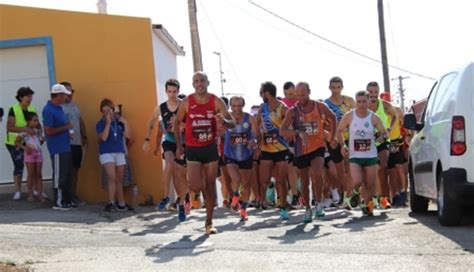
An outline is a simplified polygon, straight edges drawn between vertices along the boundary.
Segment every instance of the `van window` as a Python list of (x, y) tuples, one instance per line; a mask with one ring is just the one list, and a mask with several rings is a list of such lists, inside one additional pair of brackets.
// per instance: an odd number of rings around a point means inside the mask
[(457, 89), (450, 87), (456, 78), (458, 73), (449, 73), (443, 77), (440, 83), (437, 93), (437, 97), (435, 98), (433, 112), (434, 113), (439, 116), (444, 116), (444, 113), (451, 112), (452, 109), (449, 109), (450, 105), (453, 105)]
[(426, 102), (425, 106), (421, 120), (423, 120), (423, 122), (426, 122), (431, 113), (432, 109), (432, 106), (434, 102), (438, 88), (439, 85), (437, 81), (433, 86), (427, 99), (427, 104)]

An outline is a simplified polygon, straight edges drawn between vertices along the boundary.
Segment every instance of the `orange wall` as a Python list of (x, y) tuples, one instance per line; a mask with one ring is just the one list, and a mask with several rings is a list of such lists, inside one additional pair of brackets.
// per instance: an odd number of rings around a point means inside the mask
[(161, 195), (161, 160), (150, 155), (145, 156), (141, 149), (145, 133), (146, 123), (156, 103), (156, 92), (150, 19), (63, 11), (0, 5), (0, 39), (5, 40), (48, 36), (52, 36), (56, 77), (56, 81), (70, 81), (76, 91), (74, 99), (79, 106), (86, 124), (89, 145), (84, 166), (80, 173), (79, 196), (89, 202), (107, 201), (106, 192), (101, 189), (100, 166), (98, 159), (98, 144), (94, 126), (100, 117), (99, 104), (102, 98), (109, 97), (117, 104), (123, 104), (124, 117), (130, 122), (135, 143), (130, 149), (130, 153), (133, 175), (139, 186), (141, 200), (150, 193), (156, 201)]

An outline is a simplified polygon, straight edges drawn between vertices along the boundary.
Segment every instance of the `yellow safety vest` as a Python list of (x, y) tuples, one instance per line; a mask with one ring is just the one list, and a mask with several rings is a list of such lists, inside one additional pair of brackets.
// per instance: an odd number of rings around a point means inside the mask
[[(12, 107), (14, 114), (15, 118), (15, 122), (14, 126), (17, 128), (23, 128), (27, 126), (27, 123), (25, 117), (23, 113), (23, 110), (18, 102), (17, 104), (12, 105)], [(13, 132), (8, 132), (6, 138), (5, 143), (9, 145), (15, 145), (15, 142), (18, 134)], [(35, 108), (31, 105), (27, 108), (28, 113), (29, 112), (36, 112)]]

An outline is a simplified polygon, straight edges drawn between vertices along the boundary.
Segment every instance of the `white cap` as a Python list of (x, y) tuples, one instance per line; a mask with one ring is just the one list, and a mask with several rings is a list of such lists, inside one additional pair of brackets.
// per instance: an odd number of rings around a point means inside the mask
[(63, 93), (69, 95), (73, 94), (68, 90), (67, 90), (65, 86), (60, 84), (56, 84), (51, 87), (51, 94), (58, 94)]

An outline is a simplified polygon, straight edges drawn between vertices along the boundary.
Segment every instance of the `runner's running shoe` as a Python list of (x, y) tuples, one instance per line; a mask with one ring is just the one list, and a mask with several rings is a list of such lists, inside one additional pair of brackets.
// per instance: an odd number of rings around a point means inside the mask
[(205, 229), (206, 236), (207, 235), (217, 234), (218, 232), (216, 228), (214, 227), (213, 226), (211, 222), (210, 224), (206, 224)]
[(178, 218), (179, 222), (184, 222), (186, 219), (186, 211), (184, 205), (178, 205)]
[(319, 203), (317, 206), (316, 204), (315, 213), (315, 217), (321, 218), (325, 216), (325, 213), (323, 208)]
[(391, 208), (391, 204), (387, 197), (381, 197), (380, 200), (380, 207), (383, 209), (389, 209)]
[(193, 199), (191, 203), (192, 203), (192, 208), (195, 209), (200, 209), (202, 205), (201, 201), (200, 196), (199, 194), (195, 194)]
[(238, 210), (239, 206), (240, 197), (239, 194), (234, 194), (233, 198), (232, 196), (231, 208), (235, 210)]
[(248, 221), (248, 214), (246, 210), (246, 209), (241, 208), (240, 211), (241, 221)]
[(279, 215), (280, 213), (280, 218), (283, 220), (288, 220), (289, 218), (288, 211), (284, 208), (280, 208)]
[(304, 223), (308, 223), (312, 222), (312, 215), (313, 217), (312, 211), (311, 209), (307, 209), (304, 215), (303, 223), (304, 221)]
[(156, 205), (155, 209), (161, 211), (165, 210), (165, 209), (170, 202), (170, 198), (167, 196), (166, 196), (162, 198), (160, 202)]

